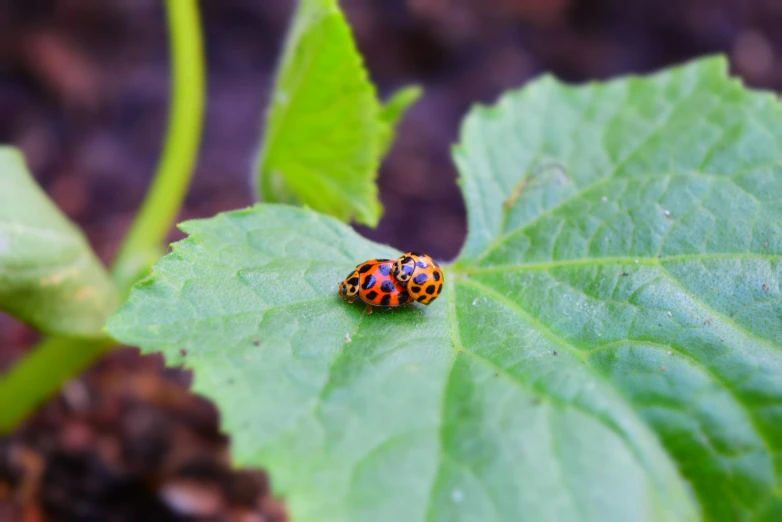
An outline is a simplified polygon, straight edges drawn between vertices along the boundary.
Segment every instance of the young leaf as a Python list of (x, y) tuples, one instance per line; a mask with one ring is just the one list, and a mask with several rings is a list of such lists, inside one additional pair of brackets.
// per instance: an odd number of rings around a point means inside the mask
[(772, 96), (748, 91), (726, 76), (723, 60), (711, 59), (647, 77), (570, 88), (546, 77), (467, 117), (456, 154), (469, 215), (469, 236), (459, 260), (445, 269), (446, 289), (434, 304), (363, 314), (363, 307), (344, 304), (335, 292), (338, 283), (358, 261), (399, 253), (362, 239), (341, 223), (307, 210), (269, 204), (182, 225), (190, 235), (165, 257), (108, 325), (112, 335), (195, 369), (195, 389), (218, 403), (237, 463), (267, 467), (296, 520), (466, 520), (560, 520), (615, 521), (749, 520), (774, 515), (782, 482), (782, 314), (780, 307), (782, 196), (782, 107)]
[(417, 97), (417, 92), (410, 88), (401, 91), (404, 96), (395, 99), (390, 109), (382, 108), (367, 74), (347, 23), (336, 0), (301, 0), (288, 37), (269, 111), (263, 148), (257, 168), (257, 185), (264, 201), (297, 202), (347, 221), (354, 217), (360, 223), (375, 227), (382, 212), (375, 181), (380, 160), (392, 138), (394, 123)]
[(0, 308), (44, 332), (78, 336), (98, 335), (110, 313), (114, 311), (116, 304), (115, 290), (106, 272), (81, 233), (48, 199), (29, 174), (21, 154), (11, 147), (0, 147)]

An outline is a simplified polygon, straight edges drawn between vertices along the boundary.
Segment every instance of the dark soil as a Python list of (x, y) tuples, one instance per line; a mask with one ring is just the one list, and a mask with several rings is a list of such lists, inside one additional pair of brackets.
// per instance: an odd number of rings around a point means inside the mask
[[(777, 0), (589, 0), (343, 0), (370, 70), (383, 96), (408, 83), (421, 83), (427, 92), (402, 123), (399, 137), (380, 173), (380, 193), (386, 212), (377, 230), (358, 227), (362, 234), (402, 249), (424, 250), (441, 259), (455, 258), (465, 234), (464, 210), (448, 148), (458, 139), (458, 124), (472, 103), (494, 101), (498, 94), (546, 71), (570, 82), (604, 78), (627, 72), (645, 72), (718, 51), (730, 55), (732, 68), (751, 85), (780, 89), (782, 80), (782, 3)], [(158, 158), (166, 114), (168, 82), (166, 36), (160, 0), (0, 0), (0, 141), (20, 146), (40, 183), (65, 213), (82, 226), (102, 260), (109, 261), (141, 200)], [(65, 387), (62, 392), (0, 446), (0, 520), (197, 520), (284, 520), (281, 505), (270, 496), (268, 478), (261, 472), (230, 469), (227, 439), (219, 433), (218, 414), (207, 401), (189, 394), (187, 374), (165, 369), (158, 357), (141, 357), (135, 349), (119, 349)], [(248, 173), (260, 136), (263, 109), (293, 0), (202, 0), (209, 67), (209, 103), (206, 133), (192, 189), (179, 219), (204, 217), (251, 203)], [(37, 340), (36, 333), (0, 314), (0, 369), (7, 368)], [(410, 228), (410, 215), (418, 216), (417, 226)]]
[(0, 520), (139, 521), (189, 520), (284, 521), (285, 516), (282, 504), (270, 497), (268, 478), (260, 471), (231, 469), (228, 451), (228, 438), (218, 433), (218, 414), (211, 403), (188, 392), (189, 376), (183, 371), (162, 369), (159, 357), (140, 357), (135, 349), (116, 350), (85, 375), (68, 383), (61, 393), (11, 437), (0, 442), (0, 500)]

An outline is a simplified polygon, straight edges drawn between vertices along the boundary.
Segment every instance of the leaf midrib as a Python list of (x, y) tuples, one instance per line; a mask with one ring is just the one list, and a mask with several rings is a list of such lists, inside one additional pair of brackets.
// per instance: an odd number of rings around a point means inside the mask
[[(592, 355), (596, 350), (585, 352), (578, 349), (549, 329), (516, 303), (487, 286), (468, 277), (463, 277), (458, 281), (463, 285), (470, 286), (516, 313), (544, 335), (572, 354), (584, 361), (596, 378), (617, 392), (630, 410), (638, 414), (631, 401), (626, 397), (604, 376), (595, 370), (590, 361)], [(775, 459), (775, 454), (764, 430), (759, 427), (758, 420), (749, 405), (737, 394), (731, 391), (728, 386), (703, 363), (673, 347), (666, 347), (689, 361), (721, 388), (727, 391), (729, 395), (747, 418), (754, 432), (763, 445), (769, 459)], [(662, 274), (669, 282), (691, 298), (697, 304), (712, 313), (737, 331), (773, 349), (780, 350), (781, 348), (749, 331), (704, 302), (695, 294), (681, 284), (677, 278), (663, 267), (660, 259), (652, 258), (644, 258), (649, 262), (644, 264), (658, 267)], [(464, 348), (462, 352), (490, 366), (493, 370), (499, 372), (526, 389), (526, 385), (489, 361)], [(509, 266), (484, 268), (460, 269), (466, 276), (471, 273), (506, 271)], [(709, 258), (726, 259), (750, 256), (744, 255), (716, 254), (708, 255), (692, 256), (697, 259)], [(627, 339), (601, 347), (603, 350), (613, 345), (634, 344), (638, 341)], [(631, 262), (635, 264), (635, 258), (612, 258), (612, 262)], [(757, 257), (779, 260), (782, 256), (778, 255), (761, 255)], [(604, 424), (604, 419), (597, 417), (591, 412), (582, 410)], [(569, 261), (588, 261), (580, 264), (588, 266), (593, 259)], [(515, 265), (516, 270), (523, 270), (527, 265)], [(557, 400), (552, 395), (544, 395), (547, 400)], [(676, 256), (689, 260), (691, 256)], [(570, 406), (579, 407), (574, 403), (566, 403)], [(455, 286), (448, 293), (455, 293)]]
[[(603, 375), (596, 371), (587, 359), (588, 354), (578, 349), (549, 329), (516, 303), (479, 282), (466, 278), (461, 278), (455, 283), (452, 278), (447, 278), (445, 290), (448, 294), (448, 315), (451, 326), (450, 330), (452, 358), (444, 379), (439, 424), (439, 461), (446, 457), (468, 470), (475, 478), (477, 483), (483, 487), (483, 483), (470, 467), (457, 461), (445, 451), (445, 445), (443, 440), (444, 412), (447, 399), (446, 393), (453, 366), (460, 355), (466, 356), (492, 372), (504, 378), (513, 386), (518, 387), (550, 404), (574, 409), (593, 419), (627, 443), (627, 447), (640, 469), (649, 470), (647, 465), (627, 432), (609, 418), (602, 417), (596, 412), (586, 408), (577, 401), (567, 401), (530, 385), (521, 378), (512, 374), (502, 367), (464, 346), (462, 340), (456, 313), (456, 290), (457, 284), (471, 287), (483, 294), (488, 296), (524, 319), (528, 324), (586, 365), (592, 375), (610, 389), (616, 391), (617, 397), (621, 398), (628, 412), (632, 412), (638, 422), (653, 431), (641, 417), (630, 401), (617, 390)], [(439, 465), (432, 479), (432, 485), (429, 496), (430, 502), (426, 512), (426, 520), (432, 520), (432, 492), (438, 479)], [(571, 490), (574, 504), (577, 504)], [(670, 457), (667, 451), (663, 448), (666, 454)], [(491, 501), (491, 495), (486, 495)]]
[[(494, 362), (465, 347), (462, 341), (456, 310), (456, 282), (451, 278), (447, 278), (445, 288), (447, 294), (449, 330), (451, 341), (451, 359), (444, 374), (443, 391), (440, 401), (440, 415), (438, 421), (439, 464), (433, 474), (431, 487), (428, 495), (429, 503), (426, 509), (425, 521), (433, 520), (433, 493), (443, 460), (447, 459), (473, 476), (476, 482), (482, 488), (495, 513), (499, 513), (496, 506), (496, 502), (481, 480), (470, 466), (458, 460), (445, 450), (446, 446), (443, 439), (443, 430), (445, 426), (445, 408), (447, 400), (448, 383), (455, 363), (460, 355), (466, 356), (496, 374), (501, 376), (514, 386), (521, 388), (532, 395), (552, 404), (573, 408), (603, 425), (621, 439), (627, 441), (627, 435), (609, 420), (601, 417), (594, 412), (584, 408), (579, 403), (566, 401), (533, 387)], [(460, 278), (459, 282), (490, 296), (516, 313), (527, 319), (529, 323), (570, 353), (587, 364), (584, 354), (546, 328), (515, 303), (477, 282)], [(627, 444), (632, 454), (637, 459), (636, 450), (632, 444)], [(577, 503), (570, 487), (568, 487), (573, 504)], [(600, 379), (605, 380), (602, 376), (596, 373), (589, 364), (590, 370)], [(643, 461), (637, 460), (638, 465), (644, 468)], [(628, 410), (636, 412), (629, 404)]]
[[(615, 392), (624, 403), (628, 410), (634, 413), (639, 421), (652, 432), (656, 432), (639, 413), (632, 402), (603, 375), (595, 370), (590, 358), (595, 352), (630, 344), (642, 344), (659, 346), (671, 351), (694, 366), (730, 397), (743, 414), (766, 453), (772, 464), (777, 453), (773, 451), (765, 431), (759, 427), (758, 419), (753, 411), (739, 395), (732, 391), (726, 383), (704, 364), (674, 347), (657, 343), (637, 341), (629, 339), (615, 342), (587, 352), (579, 350), (540, 323), (516, 303), (479, 282), (463, 277), (458, 283), (470, 286), (521, 316), (532, 326), (563, 348), (583, 361), (590, 370), (591, 374)], [(621, 439), (627, 441), (626, 434), (611, 422), (582, 407), (576, 402), (567, 402), (530, 386), (498, 365), (466, 348), (454, 337), (455, 344), (461, 348), (457, 352), (467, 356), (505, 378), (514, 385), (518, 386), (539, 397), (552, 403), (574, 408), (592, 418), (615, 433)], [(662, 273), (696, 302), (710, 310), (711, 308), (700, 302), (696, 296), (682, 287), (669, 272)], [(668, 449), (661, 445), (662, 449), (674, 464), (676, 468), (680, 470), (678, 462), (670, 453)], [(457, 333), (451, 335), (458, 335), (458, 323), (455, 319), (455, 307), (448, 312), (452, 322), (457, 324)], [(455, 296), (448, 299), (455, 303), (456, 284), (452, 284), (449, 294)], [(631, 444), (627, 444), (632, 454), (637, 458), (635, 447)], [(753, 335), (736, 324), (737, 329), (749, 336)], [(643, 461), (637, 461), (641, 467), (645, 468)], [(687, 480), (684, 475), (679, 475), (683, 480)], [(483, 483), (476, 477), (478, 484)], [(761, 340), (774, 347), (771, 343)]]

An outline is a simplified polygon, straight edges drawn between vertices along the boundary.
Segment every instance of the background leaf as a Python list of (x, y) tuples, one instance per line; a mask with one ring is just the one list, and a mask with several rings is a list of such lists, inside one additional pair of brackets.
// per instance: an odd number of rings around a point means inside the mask
[(358, 52), (349, 27), (336, 0), (301, 0), (288, 37), (269, 111), (264, 143), (258, 166), (258, 186), (265, 201), (297, 202), (347, 221), (354, 217), (360, 223), (375, 227), (382, 212), (375, 181), (380, 160), (392, 139), (394, 123), (419, 95), (415, 88), (403, 89), (387, 108), (381, 107)]
[(29, 174), (21, 154), (11, 147), (0, 147), (0, 308), (45, 332), (81, 336), (97, 336), (116, 306), (115, 290), (106, 272), (81, 233), (48, 199)]
[(238, 463), (267, 466), (297, 520), (595, 520), (766, 520), (778, 510), (782, 479), (782, 325), (779, 296), (782, 202), (782, 109), (773, 96), (747, 91), (726, 76), (724, 60), (710, 59), (642, 79), (627, 79), (573, 88), (546, 77), (467, 117), (456, 153), (469, 214), (469, 236), (459, 260), (447, 268), (444, 295), (428, 308), (418, 306), (365, 315), (361, 306), (347, 306), (336, 296), (336, 284), (361, 260), (399, 253), (361, 239), (344, 225), (310, 211), (267, 205), (182, 225), (190, 235), (163, 259), (108, 326), (118, 339), (163, 352), (171, 363), (195, 368), (195, 389), (217, 402)]

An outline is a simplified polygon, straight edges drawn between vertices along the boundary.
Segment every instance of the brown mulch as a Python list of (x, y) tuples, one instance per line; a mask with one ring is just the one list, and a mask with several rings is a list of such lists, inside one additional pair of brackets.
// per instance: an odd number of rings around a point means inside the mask
[[(782, 7), (774, 0), (634, 0), (342, 0), (372, 75), (383, 97), (409, 82), (423, 84), (426, 94), (405, 118), (395, 144), (380, 173), (379, 184), (385, 214), (377, 229), (357, 227), (367, 237), (408, 250), (423, 250), (442, 260), (456, 257), (465, 233), (465, 213), (449, 148), (458, 139), (459, 121), (474, 102), (485, 102), (545, 71), (569, 81), (604, 78), (626, 72), (644, 72), (718, 51), (730, 55), (733, 70), (754, 86), (782, 89)], [(167, 44), (160, 0), (0, 0), (0, 143), (13, 143), (23, 150), (38, 181), (65, 213), (82, 227), (100, 257), (108, 263), (138, 207), (156, 163), (165, 126), (168, 86)], [(9, 437), (0, 440), (0, 521), (45, 521), (208, 520), (285, 521), (281, 500), (270, 495), (270, 479), (260, 470), (234, 470), (228, 456), (229, 440), (219, 430), (218, 414), (209, 402), (188, 392), (189, 374), (164, 368), (160, 359), (126, 348), (112, 352), (86, 373), (66, 385), (57, 396)], [(209, 101), (205, 135), (193, 184), (179, 219), (206, 217), (251, 203), (247, 171), (258, 145), (264, 107), (293, 0), (201, 0), (209, 65)], [(0, 313), (0, 371), (11, 366), (38, 338), (31, 330)]]

